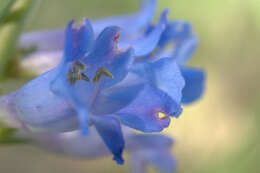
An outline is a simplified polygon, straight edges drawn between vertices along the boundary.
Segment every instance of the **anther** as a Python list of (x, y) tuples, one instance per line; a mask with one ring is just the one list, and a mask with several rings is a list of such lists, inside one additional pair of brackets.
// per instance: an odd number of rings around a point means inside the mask
[(68, 80), (71, 84), (75, 84), (77, 81), (82, 79), (83, 80), (87, 82), (91, 81), (90, 80), (82, 71), (86, 69), (86, 65), (84, 65), (80, 60), (79, 62), (78, 60), (74, 62), (71, 66), (70, 70), (68, 72), (67, 76)]
[(113, 74), (111, 74), (108, 70), (103, 67), (101, 69), (100, 67), (96, 73), (95, 78), (94, 76), (93, 81), (94, 83), (99, 81), (103, 75), (107, 77), (112, 79), (113, 78), (114, 78)]
[(160, 112), (159, 111), (157, 115), (159, 119), (164, 119), (168, 117), (165, 113)]
[(78, 67), (80, 70), (85, 70), (86, 69), (86, 65), (80, 61), (78, 60), (74, 62), (74, 66)]
[(81, 79), (87, 82), (90, 82), (90, 79), (83, 73), (81, 73)]

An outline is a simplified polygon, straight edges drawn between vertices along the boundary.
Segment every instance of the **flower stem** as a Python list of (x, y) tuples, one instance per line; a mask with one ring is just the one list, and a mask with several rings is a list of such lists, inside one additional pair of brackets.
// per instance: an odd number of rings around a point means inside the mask
[(12, 62), (14, 60), (16, 53), (16, 43), (22, 30), (24, 26), (29, 13), (34, 5), (36, 1), (37, 0), (16, 0), (14, 1), (10, 0), (12, 1), (8, 4), (3, 13), (1, 13), (0, 30), (0, 79), (2, 79), (5, 77), (7, 69), (8, 69), (8, 64)]

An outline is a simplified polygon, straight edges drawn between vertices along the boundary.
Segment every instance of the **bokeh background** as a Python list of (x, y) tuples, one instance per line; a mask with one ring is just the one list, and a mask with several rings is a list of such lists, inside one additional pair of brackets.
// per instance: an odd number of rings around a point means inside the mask
[[(171, 8), (170, 19), (177, 19), (189, 21), (193, 23), (195, 33), (199, 36), (200, 44), (199, 49), (189, 65), (202, 68), (207, 72), (206, 92), (201, 100), (190, 106), (185, 107), (182, 116), (178, 119), (174, 119), (170, 127), (163, 132), (175, 138), (176, 142), (173, 151), (178, 160), (178, 173), (242, 173), (246, 172), (253, 173), (260, 172), (260, 137), (259, 133), (260, 129), (260, 76), (260, 0), (164, 0), (159, 0), (158, 14), (164, 7)], [(112, 162), (110, 157), (99, 160), (83, 161), (69, 159), (47, 153), (33, 146), (25, 145), (2, 145), (0, 149), (0, 172), (23, 173), (67, 173), (72, 172), (76, 173), (109, 172), (128, 172), (128, 164), (121, 167)], [(138, 10), (138, 0), (41, 0), (34, 12), (25, 31), (55, 28), (63, 28), (70, 19), (79, 19), (85, 16), (93, 20), (101, 17), (132, 12)], [(0, 91), (4, 93), (19, 87), (29, 79), (11, 78), (0, 84)], [(148, 172), (157, 172), (151, 167)]]

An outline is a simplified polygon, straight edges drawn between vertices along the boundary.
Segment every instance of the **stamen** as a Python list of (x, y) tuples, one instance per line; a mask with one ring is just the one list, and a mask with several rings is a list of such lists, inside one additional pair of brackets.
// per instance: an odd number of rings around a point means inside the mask
[(76, 66), (81, 70), (85, 70), (86, 69), (86, 65), (82, 62), (78, 60), (76, 62), (75, 60), (74, 66)]
[(81, 73), (81, 79), (87, 82), (90, 82), (90, 79), (83, 73)]
[(114, 78), (113, 74), (111, 74), (108, 70), (103, 67), (101, 69), (100, 67), (96, 73), (95, 78), (94, 76), (93, 81), (94, 83), (99, 81), (104, 74), (105, 76), (110, 78), (113, 79)]
[(90, 80), (82, 71), (86, 69), (86, 65), (85, 65), (80, 61), (76, 60), (78, 61), (73, 62), (73, 65), (72, 63), (71, 68), (68, 72), (67, 76), (68, 80), (71, 84), (75, 84), (77, 81), (82, 79), (83, 80), (87, 82), (91, 81)]

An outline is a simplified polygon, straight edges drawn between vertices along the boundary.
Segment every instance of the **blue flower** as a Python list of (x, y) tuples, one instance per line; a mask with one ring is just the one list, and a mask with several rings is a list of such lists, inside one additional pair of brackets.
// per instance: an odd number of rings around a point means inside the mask
[[(152, 55), (149, 55), (143, 58), (143, 60), (148, 61), (152, 61), (157, 60), (161, 58), (168, 57), (173, 59), (180, 65), (181, 73), (185, 80), (185, 86), (182, 92), (182, 104), (188, 104), (192, 103), (197, 100), (201, 97), (204, 91), (205, 86), (205, 73), (202, 69), (187, 67), (186, 65), (193, 55), (198, 45), (198, 39), (196, 35), (192, 31), (192, 26), (190, 23), (181, 21), (173, 21), (168, 23), (166, 28), (162, 34), (159, 41), (157, 49), (154, 51)], [(146, 32), (149, 33), (154, 26), (150, 26)]]
[[(114, 156), (118, 164), (123, 164), (122, 154), (125, 144), (121, 127), (121, 123), (132, 128), (145, 132), (158, 132), (169, 126), (171, 117), (178, 117), (182, 111), (181, 104), (191, 102), (200, 97), (203, 91), (204, 74), (202, 71), (189, 68), (183, 65), (192, 55), (197, 45), (197, 38), (192, 33), (190, 24), (183, 22), (168, 22), (167, 18), (168, 10), (162, 12), (159, 22), (155, 25), (150, 24), (155, 12), (156, 0), (143, 0), (141, 11), (137, 13), (124, 16), (109, 18), (92, 23), (86, 18), (82, 23), (76, 24), (72, 20), (68, 25), (65, 31), (65, 36), (58, 31), (40, 33), (35, 33), (22, 37), (20, 44), (25, 48), (36, 45), (37, 49), (36, 53), (43, 52), (48, 55), (54, 51), (63, 51), (54, 55), (63, 56), (58, 66), (51, 69), (30, 82), (17, 91), (1, 99), (0, 102), (8, 100), (9, 107), (22, 126), (27, 128), (34, 132), (39, 131), (61, 133), (80, 129), (82, 136), (89, 134), (89, 126), (94, 126), (98, 133)], [(59, 45), (64, 41), (64, 46)]]
[[(171, 152), (171, 148), (174, 143), (172, 139), (166, 136), (157, 134), (136, 134), (128, 128), (124, 127), (122, 128), (126, 144), (125, 151), (130, 154), (131, 160), (131, 172), (136, 173), (145, 173), (148, 165), (150, 164), (159, 170), (163, 172), (173, 172), (176, 168), (176, 162), (175, 158)], [(69, 157), (82, 159), (86, 160), (99, 158), (110, 155), (110, 153), (99, 136), (97, 131), (91, 126), (91, 133), (87, 136), (83, 138), (78, 131), (69, 132), (61, 133), (46, 133), (40, 134), (30, 133), (26, 132), (24, 137), (31, 139), (33, 141), (39, 146), (51, 152), (55, 153)]]

